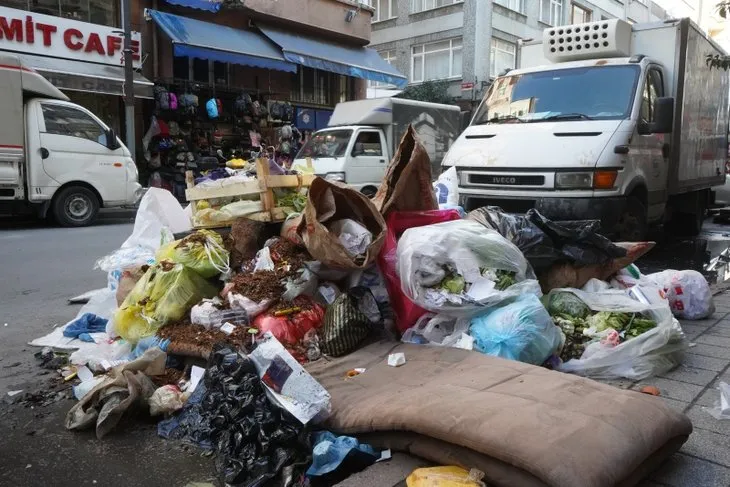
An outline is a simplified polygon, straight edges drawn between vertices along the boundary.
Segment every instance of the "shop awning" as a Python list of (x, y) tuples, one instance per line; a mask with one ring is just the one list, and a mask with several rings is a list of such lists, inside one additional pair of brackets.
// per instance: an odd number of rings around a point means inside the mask
[(211, 12), (218, 12), (222, 5), (222, 1), (208, 0), (166, 0), (169, 4), (208, 11)]
[(285, 59), (296, 64), (349, 76), (392, 84), (402, 88), (408, 83), (407, 78), (387, 62), (373, 49), (361, 47), (347, 47), (329, 41), (319, 40), (297, 33), (289, 33), (282, 30), (266, 26), (258, 26), (263, 33), (281, 48)]
[(175, 56), (184, 56), (283, 71), (296, 72), (297, 66), (285, 60), (280, 50), (267, 39), (257, 33), (206, 22), (152, 10), (146, 10), (150, 16), (172, 41)]
[[(21, 57), (24, 65), (31, 67), (40, 73), (59, 89), (64, 90), (88, 92), (122, 96), (124, 92), (124, 83), (125, 75), (123, 66), (104, 65), (57, 58), (22, 54)], [(135, 97), (144, 98), (153, 98), (153, 83), (140, 74), (135, 72), (134, 81)]]

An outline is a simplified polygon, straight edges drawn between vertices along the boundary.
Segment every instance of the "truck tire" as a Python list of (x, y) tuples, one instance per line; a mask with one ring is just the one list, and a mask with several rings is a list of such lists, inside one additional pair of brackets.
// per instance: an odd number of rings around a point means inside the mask
[(698, 192), (694, 197), (696, 201), (679, 200), (686, 204), (681, 205), (682, 208), (690, 208), (690, 210), (682, 212), (675, 210), (668, 225), (672, 235), (686, 237), (694, 237), (700, 234), (703, 225), (706, 212), (707, 202), (707, 195), (703, 192)]
[(86, 226), (93, 222), (96, 216), (100, 206), (99, 200), (92, 190), (81, 186), (71, 186), (63, 189), (55, 195), (52, 205), (53, 216), (58, 224), (65, 227), (77, 227)]
[(361, 189), (361, 193), (363, 194), (370, 199), (371, 199), (375, 196), (377, 192), (377, 188), (370, 186), (366, 186)]
[(624, 210), (615, 228), (615, 232), (619, 240), (632, 242), (643, 241), (648, 233), (648, 224), (647, 211), (641, 200), (631, 195), (627, 200)]

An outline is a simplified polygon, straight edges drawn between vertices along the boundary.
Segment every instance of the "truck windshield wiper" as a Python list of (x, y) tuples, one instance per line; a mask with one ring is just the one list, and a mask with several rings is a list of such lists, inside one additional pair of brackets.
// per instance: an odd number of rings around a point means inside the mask
[(594, 118), (581, 113), (563, 113), (549, 116), (541, 119), (535, 121), (558, 120), (594, 120)]
[(474, 123), (473, 125), (482, 125), (492, 123), (498, 124), (499, 123), (511, 122), (516, 121), (522, 123), (525, 121), (514, 115), (509, 115), (511, 116), (496, 117), (486, 120), (479, 121)]

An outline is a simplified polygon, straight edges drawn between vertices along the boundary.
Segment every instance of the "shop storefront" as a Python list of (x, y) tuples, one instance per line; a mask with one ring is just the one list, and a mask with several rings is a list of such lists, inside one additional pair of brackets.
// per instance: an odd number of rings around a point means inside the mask
[[(89, 109), (107, 123), (118, 133), (123, 135), (124, 121), (123, 99), (124, 91), (124, 75), (121, 31), (112, 27), (0, 6), (0, 50), (16, 52), (23, 60), (24, 64), (35, 69), (66, 94), (73, 101)], [(139, 98), (152, 98), (153, 83), (135, 72), (135, 96)], [(135, 31), (132, 43), (135, 68), (141, 67), (141, 35)]]
[[(305, 132), (325, 127), (336, 103), (355, 99), (356, 79), (374, 79), (402, 85), (407, 81), (373, 50), (361, 47), (347, 47), (301, 34), (293, 35), (272, 27), (255, 24), (244, 30), (193, 18), (161, 11), (146, 10), (147, 20), (154, 23), (160, 36), (158, 57), (162, 62), (155, 82), (157, 91), (155, 110), (147, 115), (150, 139), (143, 142), (152, 175), (168, 168), (173, 174), (171, 184), (174, 193), (181, 194), (184, 187), (184, 161), (216, 158), (219, 150), (226, 159), (235, 153), (247, 159), (251, 153), (273, 146), (284, 160), (292, 158)], [(250, 24), (241, 20), (236, 25)]]

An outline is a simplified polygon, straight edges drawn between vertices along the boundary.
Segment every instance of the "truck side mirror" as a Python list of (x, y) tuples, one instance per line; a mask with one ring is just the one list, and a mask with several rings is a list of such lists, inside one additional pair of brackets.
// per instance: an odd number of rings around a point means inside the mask
[(106, 144), (108, 149), (111, 150), (115, 150), (119, 148), (120, 146), (118, 142), (117, 137), (113, 129), (109, 128), (106, 133)]
[(650, 126), (651, 133), (660, 134), (667, 134), (672, 132), (674, 119), (674, 98), (670, 97), (661, 97), (656, 99), (654, 110), (654, 122)]

